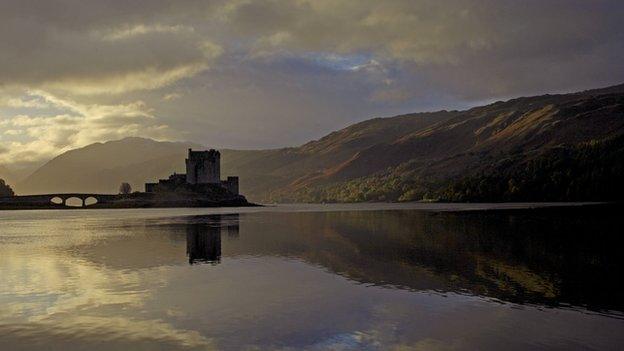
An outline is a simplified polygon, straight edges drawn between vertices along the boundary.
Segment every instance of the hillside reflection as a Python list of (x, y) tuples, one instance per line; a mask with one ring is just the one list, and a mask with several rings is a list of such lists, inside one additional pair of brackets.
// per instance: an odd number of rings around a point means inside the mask
[(621, 276), (622, 259), (618, 252), (622, 241), (617, 232), (615, 213), (586, 214), (581, 218), (571, 211), (542, 210), (501, 213), (431, 213), (410, 211), (364, 212), (288, 213), (270, 213), (271, 220), (265, 220), (266, 214), (244, 214), (244, 223), (239, 227), (238, 217), (217, 215), (182, 218), (180, 222), (186, 222), (187, 253), (190, 264), (201, 262), (219, 263), (221, 257), (254, 256), (276, 256), (297, 258), (362, 283), (412, 290), (467, 293), (518, 303), (532, 303), (549, 305), (574, 304), (599, 310), (612, 309), (623, 311), (623, 303), (615, 293), (617, 277)]
[(621, 209), (584, 209), (439, 213), (416, 211), (264, 212), (230, 215), (175, 216), (168, 210), (139, 212), (121, 219), (118, 212), (79, 211), (48, 214), (10, 213), (0, 229), (0, 303), (0, 350), (40, 350), (44, 345), (61, 350), (109, 349), (130, 350), (207, 350), (276, 349), (280, 350), (359, 349), (455, 349), (460, 339), (463, 350), (554, 349), (615, 349), (622, 344), (623, 304), (618, 284), (624, 267), (619, 226)]

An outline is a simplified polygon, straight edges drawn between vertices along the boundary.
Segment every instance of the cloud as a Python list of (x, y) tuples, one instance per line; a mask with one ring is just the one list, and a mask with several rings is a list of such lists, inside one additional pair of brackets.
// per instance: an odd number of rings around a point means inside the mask
[(45, 89), (49, 89), (67, 92), (79, 95), (86, 94), (118, 94), (136, 90), (149, 90), (159, 88), (170, 84), (178, 80), (192, 76), (206, 69), (206, 65), (202, 63), (183, 65), (166, 69), (160, 69), (156, 67), (147, 67), (143, 69), (129, 72), (121, 72), (97, 79), (90, 78), (70, 77), (42, 84)]
[[(211, 66), (224, 50), (239, 50), (254, 58), (292, 54), (328, 53), (336, 57), (358, 54), (373, 55), (376, 60), (403, 65), (405, 74), (425, 76), (440, 89), (448, 88), (459, 95), (474, 96), (474, 85), (482, 85), (477, 94), (512, 94), (542, 87), (557, 89), (622, 79), (624, 73), (619, 62), (624, 49), (624, 31), (620, 20), (624, 14), (624, 4), (617, 1), (511, 1), (476, 0), (467, 1), (401, 0), (381, 2), (372, 0), (290, 0), (179, 1), (143, 1), (106, 7), (97, 1), (55, 0), (44, 4), (29, 1), (5, 4), (0, 7), (0, 20), (5, 28), (0, 36), (0, 72), (6, 84), (40, 85), (47, 88), (62, 89), (78, 94), (122, 93), (142, 89), (156, 89), (196, 75)], [(583, 74), (570, 75), (584, 65), (598, 62), (602, 65), (585, 66)]]
[(63, 114), (43, 115), (17, 115), (0, 120), (0, 130), (5, 130), (4, 135), (16, 138), (5, 143), (10, 151), (0, 155), (0, 163), (8, 164), (33, 163), (41, 162), (51, 158), (65, 151), (99, 141), (103, 141), (130, 136), (144, 136), (159, 139), (168, 139), (177, 135), (175, 130), (155, 119), (150, 110), (143, 101), (136, 101), (125, 104), (112, 105), (90, 104), (79, 103), (75, 101), (61, 98), (44, 91), (32, 91), (27, 95), (38, 100), (42, 106), (63, 111)]
[[(244, 148), (271, 147), (299, 144), (362, 119), (426, 110), (465, 108), (479, 103), (517, 96), (586, 89), (624, 82), (624, 66), (620, 63), (624, 52), (624, 2), (612, 0), (583, 1), (439, 0), (230, 0), (142, 0), (110, 3), (97, 0), (0, 1), (0, 124), (3, 144), (30, 150), (29, 159), (65, 149), (45, 146), (65, 144), (69, 147), (108, 138), (132, 135), (144, 129), (149, 136), (178, 135), (203, 144)], [(19, 122), (19, 115), (41, 124), (38, 130), (19, 129), (7, 123)], [(86, 110), (75, 110), (54, 98), (77, 105)], [(4, 133), (8, 130), (23, 131), (19, 134)]]
[(182, 95), (178, 93), (170, 93), (163, 96), (163, 100), (167, 101), (171, 101), (179, 99)]
[[(211, 63), (220, 55), (221, 49), (217, 44), (209, 43), (203, 35), (194, 32), (192, 26), (165, 23), (168, 12), (165, 6), (130, 6), (127, 13), (121, 14), (125, 6), (112, 6), (98, 14), (99, 18), (88, 21), (83, 20), (94, 15), (93, 11), (102, 7), (94, 1), (78, 2), (66, 0), (37, 5), (27, 1), (25, 5), (16, 3), (0, 5), (0, 22), (4, 24), (0, 35), (0, 75), (4, 86), (14, 86), (31, 89), (36, 88), (76, 94), (119, 94), (137, 90), (155, 89), (192, 76), (210, 67)], [(106, 14), (119, 16), (108, 18)]]
[(449, 90), (461, 96), (477, 98), (550, 89), (572, 89), (590, 84), (604, 84), (616, 82), (624, 78), (624, 70), (619, 62), (624, 50), (624, 30), (621, 19), (624, 14), (624, 4), (616, 1), (598, 1), (590, 3), (579, 1), (529, 1), (525, 2), (480, 0), (466, 1), (390, 1), (384, 2), (360, 0), (346, 1), (315, 0), (311, 1), (240, 1), (229, 7), (223, 21), (234, 28), (235, 33), (253, 38), (254, 50), (265, 53), (286, 50), (298, 52), (328, 52), (344, 55), (359, 53), (372, 53), (379, 61), (394, 61), (408, 69), (403, 72), (414, 76), (423, 75), (436, 88)]
[(151, 33), (177, 33), (186, 32), (191, 33), (195, 30), (191, 27), (180, 25), (147, 25), (139, 24), (132, 26), (124, 26), (120, 28), (114, 28), (100, 33), (102, 39), (111, 41), (122, 40)]

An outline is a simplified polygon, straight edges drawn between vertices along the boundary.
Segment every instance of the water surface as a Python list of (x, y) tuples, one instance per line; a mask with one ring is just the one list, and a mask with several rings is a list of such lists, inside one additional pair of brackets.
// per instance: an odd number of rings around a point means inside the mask
[(246, 209), (190, 209), (22, 211), (0, 212), (0, 350), (265, 350), (475, 350), (576, 349), (619, 350), (624, 346), (624, 300), (619, 286), (624, 272), (621, 232), (621, 210), (614, 208), (587, 209), (583, 208), (483, 211), (479, 209), (515, 208), (520, 205), (412, 205), (370, 204), (366, 205), (307, 205)]

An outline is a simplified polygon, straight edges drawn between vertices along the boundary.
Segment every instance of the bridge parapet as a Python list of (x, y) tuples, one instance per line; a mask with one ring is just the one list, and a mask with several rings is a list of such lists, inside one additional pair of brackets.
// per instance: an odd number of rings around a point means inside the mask
[[(44, 207), (48, 206), (71, 207), (78, 207), (76, 206), (69, 206), (66, 202), (70, 199), (75, 198), (81, 201), (81, 207), (85, 207), (87, 199), (91, 198), (95, 199), (96, 203), (106, 203), (114, 201), (119, 195), (105, 194), (75, 193), (60, 193), (58, 194), (46, 194), (30, 195), (7, 197), (0, 197), (0, 204), (5, 205), (13, 205), (40, 206)], [(61, 199), (60, 203), (51, 201), (54, 199)]]

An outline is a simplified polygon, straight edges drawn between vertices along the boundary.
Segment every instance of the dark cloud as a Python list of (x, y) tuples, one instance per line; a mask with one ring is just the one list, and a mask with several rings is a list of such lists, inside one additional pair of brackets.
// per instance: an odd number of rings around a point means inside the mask
[(74, 93), (121, 93), (132, 90), (157, 88), (177, 80), (194, 75), (208, 67), (212, 59), (220, 54), (220, 48), (214, 44), (210, 45), (202, 33), (195, 33), (192, 27), (182, 25), (171, 21), (197, 18), (208, 6), (187, 2), (176, 5), (169, 1), (140, 1), (134, 2), (65, 0), (61, 1), (9, 1), (0, 3), (0, 74), (3, 86), (49, 87)]
[[(474, 99), (543, 91), (547, 89), (566, 89), (615, 83), (624, 79), (624, 70), (620, 62), (624, 51), (624, 3), (616, 1), (492, 1), (484, 0), (462, 1), (406, 1), (385, 2), (369, 1), (309, 2), (287, 2), (265, 1), (242, 5), (232, 12), (229, 18), (231, 26), (244, 29), (244, 35), (255, 37), (258, 51), (268, 51), (287, 48), (297, 52), (320, 51), (346, 54), (370, 52), (379, 60), (393, 61), (411, 69), (403, 72), (414, 77), (425, 76), (429, 84), (438, 89), (448, 89), (455, 94)], [(265, 22), (253, 27), (258, 20), (249, 21), (250, 13), (260, 7)]]
[[(109, 0), (0, 1), (0, 94), (0, 127), (15, 130), (4, 137), (28, 150), (37, 150), (40, 144), (52, 145), (56, 142), (18, 130), (11, 123), (20, 120), (7, 109), (18, 105), (29, 121), (41, 121), (42, 113), (22, 97), (35, 90), (87, 108), (71, 115), (74, 124), (95, 129), (70, 142), (67, 147), (145, 131), (147, 136), (166, 138), (181, 137), (209, 145), (248, 148), (298, 144), (329, 131), (369, 117), (446, 108), (459, 108), (507, 97), (599, 87), (624, 82), (624, 24), (624, 1), (590, 0), (515, 1), (509, 0), (385, 0), (270, 0), (244, 1), (141, 0), (124, 2)], [(43, 124), (55, 135), (64, 135), (63, 117), (53, 116)], [(52, 147), (46, 148), (45, 157), (55, 152)], [(107, 117), (98, 121), (90, 115)]]

